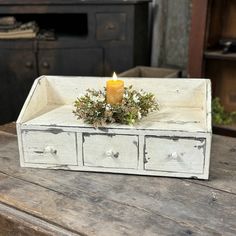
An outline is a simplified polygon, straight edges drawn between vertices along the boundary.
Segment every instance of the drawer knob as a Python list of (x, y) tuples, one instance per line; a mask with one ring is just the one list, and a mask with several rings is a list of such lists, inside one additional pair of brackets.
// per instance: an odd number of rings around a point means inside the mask
[(49, 63), (46, 61), (43, 62), (43, 67), (45, 68), (49, 68)]
[(44, 153), (50, 153), (55, 155), (56, 153), (57, 155), (57, 150), (51, 146), (47, 146), (46, 148), (45, 146)]
[(116, 152), (116, 153), (112, 150), (108, 150), (110, 151), (106, 151), (106, 155), (107, 157), (118, 158), (119, 154), (119, 152)]
[(110, 22), (111, 23), (109, 23), (104, 27), (108, 30), (115, 30), (116, 27), (115, 24), (114, 24)]
[(170, 157), (172, 158), (170, 159), (177, 160), (179, 156), (177, 152), (173, 152), (174, 153), (171, 153)]
[(33, 67), (33, 63), (31, 61), (27, 61), (25, 64), (26, 67), (28, 68), (32, 68)]

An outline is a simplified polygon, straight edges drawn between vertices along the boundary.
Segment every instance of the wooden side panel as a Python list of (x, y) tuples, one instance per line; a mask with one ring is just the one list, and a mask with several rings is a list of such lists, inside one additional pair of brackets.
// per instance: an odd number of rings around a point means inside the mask
[(205, 153), (204, 168), (204, 175), (203, 179), (209, 179), (210, 163), (210, 161), (213, 149), (212, 151), (212, 135), (213, 134), (209, 133), (205, 135), (206, 141)]
[(48, 96), (46, 88), (47, 88), (47, 81), (41, 77), (36, 80), (35, 81), (26, 100), (18, 118), (17, 123), (21, 122), (22, 123), (39, 115), (40, 115), (42, 110), (47, 106), (48, 100)]
[[(207, 112), (205, 113), (206, 119), (206, 123), (207, 131), (211, 133), (212, 133), (212, 85), (210, 80), (209, 80), (206, 87), (206, 108), (204, 110)], [(211, 141), (210, 142), (211, 144)]]

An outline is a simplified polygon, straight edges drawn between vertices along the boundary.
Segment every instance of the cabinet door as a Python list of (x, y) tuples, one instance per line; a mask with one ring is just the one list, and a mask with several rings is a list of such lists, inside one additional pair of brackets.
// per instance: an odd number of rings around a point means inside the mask
[(49, 75), (47, 74), (55, 75), (72, 75), (77, 76), (75, 75), (86, 76), (103, 76), (103, 49), (100, 48), (88, 49), (69, 48), (65, 49), (56, 48), (54, 49), (39, 49), (39, 75)]
[(28, 49), (5, 49), (1, 48), (0, 51), (0, 110), (2, 111), (0, 117), (0, 123), (5, 123), (11, 121), (16, 120), (32, 85), (33, 81), (37, 76), (36, 69), (36, 63), (35, 56), (32, 50)]

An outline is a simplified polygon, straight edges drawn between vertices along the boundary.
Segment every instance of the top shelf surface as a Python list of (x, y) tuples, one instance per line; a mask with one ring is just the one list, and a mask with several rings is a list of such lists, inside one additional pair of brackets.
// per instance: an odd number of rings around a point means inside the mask
[[(106, 126), (105, 128), (133, 129), (140, 130), (161, 130), (194, 132), (206, 132), (206, 118), (201, 109), (199, 108), (193, 108), (175, 107), (169, 108), (164, 106), (160, 111), (152, 112), (148, 116), (143, 118), (141, 122), (136, 124), (132, 126), (117, 124), (111, 124)], [(85, 124), (82, 120), (78, 120), (72, 112), (74, 109), (74, 107), (70, 105), (66, 105), (62, 106), (51, 105), (51, 106), (44, 107), (44, 109), (40, 111), (38, 115), (26, 122), (23, 123), (26, 125), (35, 126), (53, 126), (54, 123), (58, 127), (74, 127), (93, 128), (92, 125)]]

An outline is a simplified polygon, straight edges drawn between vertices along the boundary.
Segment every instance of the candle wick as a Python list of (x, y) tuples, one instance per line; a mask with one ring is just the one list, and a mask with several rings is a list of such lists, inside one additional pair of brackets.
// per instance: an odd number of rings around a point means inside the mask
[(117, 76), (115, 72), (113, 74), (113, 80), (117, 81), (115, 80), (117, 80)]

